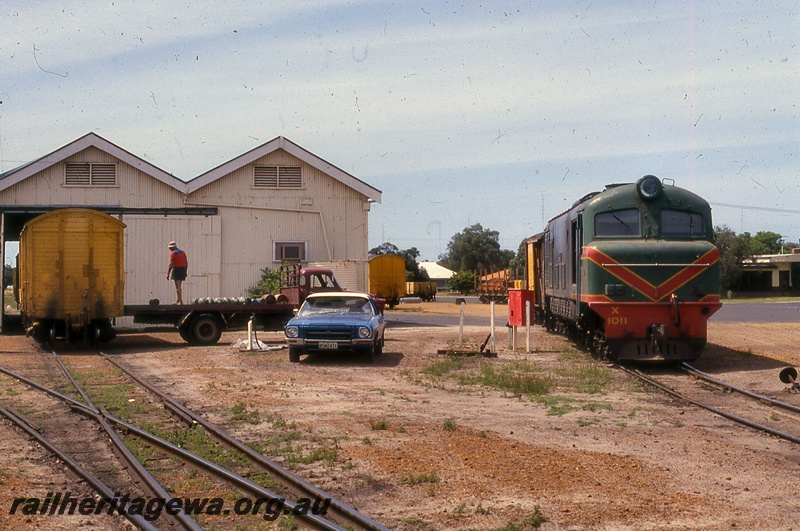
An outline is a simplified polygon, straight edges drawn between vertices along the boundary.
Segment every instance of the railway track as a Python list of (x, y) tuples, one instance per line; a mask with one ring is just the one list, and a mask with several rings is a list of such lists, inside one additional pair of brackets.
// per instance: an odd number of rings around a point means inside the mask
[[(53, 352), (54, 361), (71, 385), (69, 392), (64, 391), (65, 386), (54, 373), (52, 364), (46, 364), (32, 371), (52, 386), (59, 385), (58, 390), (1, 367), (0, 371), (22, 383), (60, 405), (61, 413), (48, 415), (64, 425), (63, 414), (79, 418), (81, 422), (92, 421), (103, 428), (106, 437), (115, 443), (111, 452), (124, 461), (122, 468), (133, 472), (129, 480), (108, 485), (96, 477), (86, 464), (85, 455), (82, 466), (74, 452), (64, 451), (59, 448), (79, 446), (74, 441), (58, 444), (50, 440), (28, 421), (0, 405), (0, 413), (68, 464), (75, 462), (73, 470), (93, 487), (100, 497), (111, 500), (121, 492), (135, 492), (150, 499), (173, 500), (182, 498), (173, 498), (148, 469), (163, 468), (165, 461), (173, 472), (179, 468), (186, 469), (180, 476), (185, 477), (199, 470), (213, 478), (216, 484), (209, 488), (218, 493), (222, 488), (239, 494), (230, 511), (228, 499), (221, 514), (263, 519), (292, 518), (305, 527), (326, 530), (355, 529), (382, 530), (386, 528), (298, 477), (212, 424), (163, 392), (108, 355), (96, 352), (88, 364), (86, 359), (65, 363)], [(82, 388), (97, 369), (97, 359), (104, 363), (116, 378), (135, 382), (136, 388), (126, 387), (121, 398), (130, 402), (138, 401), (161, 404), (171, 415), (162, 422), (181, 423), (187, 426), (184, 431), (203, 432), (228, 449), (220, 463), (203, 457), (159, 436), (150, 422), (144, 422), (134, 414), (128, 414), (128, 420), (117, 417), (104, 405), (96, 406), (90, 395), (97, 394), (97, 387), (108, 386), (116, 393), (118, 388), (112, 376), (99, 378), (100, 382), (89, 386), (88, 392)], [(203, 529), (181, 505), (180, 510), (165, 511), (166, 517), (158, 520), (159, 528)], [(141, 529), (155, 528), (140, 515), (131, 522)], [(148, 456), (144, 459), (134, 457), (128, 446), (137, 447), (139, 453)], [(248, 520), (237, 518), (235, 524), (244, 526)], [(67, 365), (83, 365), (79, 372)], [(99, 468), (118, 470), (107, 463)], [(145, 416), (152, 416), (153, 408), (149, 407)], [(219, 523), (212, 519), (211, 526)], [(89, 460), (96, 467), (95, 459)]]
[(657, 376), (622, 365), (617, 366), (629, 374), (677, 399), (699, 407), (741, 425), (764, 432), (796, 444), (800, 444), (800, 406), (748, 390), (705, 373), (686, 363), (677, 366), (680, 375), (692, 377), (692, 385), (687, 385), (686, 380), (673, 373), (662, 373)]
[[(0, 368), (1, 372), (29, 386), (37, 396), (28, 399), (27, 403), (35, 401), (37, 408), (0, 406), (0, 414), (31, 437), (59, 459), (81, 479), (93, 489), (99, 498), (96, 504), (88, 503), (85, 508), (78, 507), (78, 511), (91, 509), (94, 514), (118, 515), (127, 519), (139, 529), (157, 529), (145, 511), (120, 510), (120, 493), (124, 492), (130, 500), (164, 498), (166, 493), (147, 471), (137, 463), (122, 441), (103, 420), (98, 409), (86, 395), (75, 398), (76, 388), (71, 396), (28, 379), (5, 368)], [(174, 529), (200, 529), (186, 514), (178, 515), (167, 514), (161, 523), (163, 528)], [(65, 494), (64, 499), (51, 498), (50, 504), (54, 515), (56, 504), (73, 514), (75, 508), (70, 509), (69, 494)], [(53, 381), (57, 379), (53, 369), (57, 364), (37, 368), (39, 378)], [(96, 429), (98, 425), (104, 429), (105, 436)], [(26, 410), (26, 414), (15, 412), (14, 409)], [(80, 501), (82, 506), (86, 498)]]

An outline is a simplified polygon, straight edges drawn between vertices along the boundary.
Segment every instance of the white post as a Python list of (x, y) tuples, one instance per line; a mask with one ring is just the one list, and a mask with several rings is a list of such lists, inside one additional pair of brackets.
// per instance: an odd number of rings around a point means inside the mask
[(491, 320), (490, 319), (491, 325), (491, 352), (494, 353), (496, 352), (496, 348), (495, 325), (495, 303), (493, 300), (490, 304)]
[(529, 353), (531, 352), (531, 305), (530, 301), (526, 301), (526, 316), (527, 338), (527, 343), (526, 352)]
[(465, 314), (465, 302), (461, 302), (460, 307), (460, 313), (459, 336), (459, 347), (463, 347), (463, 334)]
[(248, 322), (247, 328), (248, 336), (248, 349), (252, 351), (253, 349), (254, 351), (253, 344), (253, 319), (251, 318)]

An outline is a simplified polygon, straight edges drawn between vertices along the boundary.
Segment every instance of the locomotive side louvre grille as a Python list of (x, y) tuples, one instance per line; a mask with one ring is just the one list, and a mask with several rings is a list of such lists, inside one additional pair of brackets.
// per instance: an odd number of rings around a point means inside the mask
[(299, 166), (254, 166), (254, 188), (302, 188), (302, 168)]
[(67, 163), (65, 166), (65, 185), (72, 186), (117, 186), (116, 164), (112, 163)]

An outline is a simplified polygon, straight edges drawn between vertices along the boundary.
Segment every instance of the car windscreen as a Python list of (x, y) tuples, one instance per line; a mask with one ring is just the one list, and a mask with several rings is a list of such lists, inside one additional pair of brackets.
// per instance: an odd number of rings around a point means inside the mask
[(640, 236), (640, 218), (638, 209), (622, 209), (620, 210), (599, 213), (595, 215), (595, 236), (602, 237), (635, 236)]
[(665, 209), (661, 213), (661, 233), (663, 238), (696, 238), (705, 236), (705, 230), (704, 217), (700, 213), (693, 212)]
[(315, 297), (306, 299), (298, 313), (299, 316), (305, 316), (319, 314), (372, 314), (372, 306), (368, 299), (361, 297), (353, 297), (338, 296), (334, 297)]

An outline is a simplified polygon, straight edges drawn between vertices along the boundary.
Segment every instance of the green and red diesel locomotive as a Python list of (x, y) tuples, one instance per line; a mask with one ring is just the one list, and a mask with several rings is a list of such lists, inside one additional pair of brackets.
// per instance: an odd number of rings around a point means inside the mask
[(603, 191), (588, 194), (575, 203), (570, 210), (550, 220), (545, 231), (528, 240), (528, 285), (534, 292), (535, 321), (552, 330), (567, 334), (599, 356), (623, 360), (658, 360), (685, 361), (697, 358), (706, 344), (708, 318), (720, 309), (718, 249), (714, 246), (711, 212), (708, 202), (695, 194), (648, 174), (634, 184), (608, 185)]

